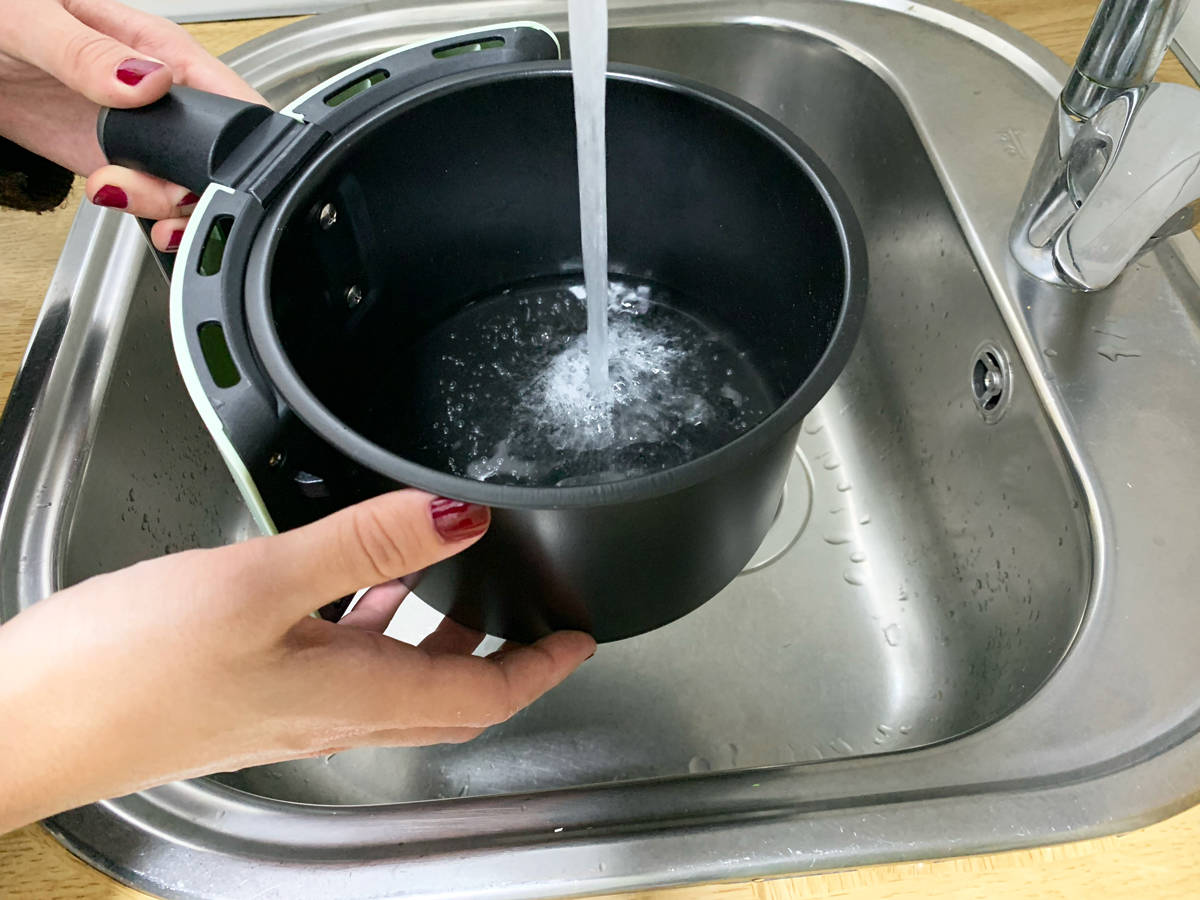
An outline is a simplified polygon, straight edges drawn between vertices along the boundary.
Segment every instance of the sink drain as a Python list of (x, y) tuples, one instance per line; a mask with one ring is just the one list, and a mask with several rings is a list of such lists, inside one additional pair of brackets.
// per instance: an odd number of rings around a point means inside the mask
[(971, 381), (972, 394), (977, 408), (985, 422), (992, 424), (1000, 420), (1008, 408), (1011, 398), (1011, 383), (1010, 368), (1007, 355), (998, 345), (986, 341), (977, 350), (972, 368)]
[(812, 504), (812, 475), (807, 461), (800, 449), (796, 448), (786, 480), (783, 495), (774, 520), (758, 549), (741, 572), (746, 573), (762, 568), (778, 558), (791, 547), (803, 531), (808, 522)]

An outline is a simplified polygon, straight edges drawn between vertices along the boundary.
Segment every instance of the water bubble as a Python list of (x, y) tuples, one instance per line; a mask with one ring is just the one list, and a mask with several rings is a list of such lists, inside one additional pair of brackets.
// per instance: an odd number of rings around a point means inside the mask
[(884, 638), (889, 646), (895, 647), (899, 645), (901, 637), (900, 632), (900, 627), (896, 624), (891, 624), (883, 629)]

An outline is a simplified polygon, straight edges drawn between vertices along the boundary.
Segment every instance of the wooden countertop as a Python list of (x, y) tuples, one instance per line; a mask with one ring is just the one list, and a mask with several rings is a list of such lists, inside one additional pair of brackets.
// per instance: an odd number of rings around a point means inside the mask
[[(832, 897), (865, 900), (956, 897), (1007, 900), (1020, 897), (1184, 900), (1200, 896), (1200, 805), (1169, 820), (1129, 834), (1043, 848), (929, 862), (883, 865), (854, 870), (779, 879), (625, 894), (618, 900), (795, 900)], [(65, 207), (41, 216), (0, 211), (0, 394), (6, 398), (80, 198), (79, 184)], [(0, 837), (0, 899), (20, 900), (145, 900), (147, 895), (119, 885), (68, 854), (39, 826), (30, 826)], [(1095, 9), (1095, 0), (972, 0), (971, 5), (1028, 33), (1068, 60), (1074, 58)], [(220, 53), (291, 20), (278, 19), (188, 26), (210, 51)], [(1188, 81), (1180, 65), (1170, 57), (1160, 76), (1168, 80)]]

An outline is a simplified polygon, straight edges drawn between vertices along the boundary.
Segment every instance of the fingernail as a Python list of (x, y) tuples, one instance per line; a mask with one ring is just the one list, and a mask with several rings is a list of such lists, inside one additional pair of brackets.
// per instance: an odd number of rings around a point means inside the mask
[(192, 192), (188, 192), (179, 202), (178, 207), (183, 208), (195, 205), (200, 199), (198, 195)]
[(176, 229), (172, 231), (165, 248), (168, 252), (177, 250), (180, 245), (184, 233), (184, 229)]
[(163, 64), (150, 60), (135, 58), (125, 60), (118, 65), (115, 71), (116, 78), (124, 84), (131, 86), (136, 86), (148, 75), (159, 69), (163, 68)]
[(443, 539), (450, 541), (461, 541), (478, 535), (485, 531), (490, 520), (490, 512), (487, 507), (441, 497), (431, 500), (430, 507), (434, 526)]
[(126, 192), (121, 188), (111, 185), (106, 185), (97, 190), (92, 200), (95, 205), (120, 209), (126, 208), (128, 204), (128, 198)]

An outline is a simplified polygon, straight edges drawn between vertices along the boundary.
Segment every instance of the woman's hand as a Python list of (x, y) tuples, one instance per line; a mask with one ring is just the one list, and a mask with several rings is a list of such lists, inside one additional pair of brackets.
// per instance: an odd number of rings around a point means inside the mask
[[(366, 745), (415, 745), (465, 741), (509, 717), (558, 683), (594, 652), (594, 640), (578, 631), (553, 634), (531, 646), (506, 648), (486, 659), (470, 655), (482, 636), (447, 620), (416, 648), (381, 634), (408, 591), (398, 580), (468, 547), (487, 529), (487, 509), (408, 490), (378, 497), (291, 532), (217, 549), (182, 552), (91, 579), (39, 602), (0, 628), (0, 832), (68, 808), (180, 778)], [(376, 584), (337, 625), (308, 615), (323, 604), (370, 584)]]
[(99, 105), (125, 109), (145, 105), (163, 96), (174, 82), (262, 104), (262, 98), (233, 72), (202, 49), (182, 28), (164, 19), (125, 7), (113, 0), (4, 0), (0, 15), (0, 133), (29, 149), (87, 178), (86, 193), (93, 202), (130, 211), (145, 218), (159, 219), (152, 232), (153, 243), (163, 250), (176, 250), (196, 197), (178, 185), (121, 167), (107, 165), (95, 134)]

